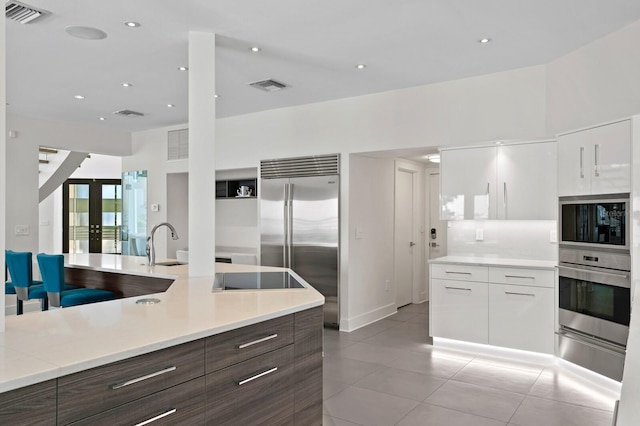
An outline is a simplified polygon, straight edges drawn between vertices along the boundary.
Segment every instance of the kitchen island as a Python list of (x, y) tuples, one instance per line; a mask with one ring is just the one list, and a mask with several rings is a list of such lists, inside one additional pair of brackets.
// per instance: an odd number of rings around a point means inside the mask
[[(252, 355), (277, 356), (270, 363), (292, 364), (279, 370), (303, 378), (308, 377), (313, 385), (295, 393), (293, 413), (315, 416), (311, 423), (321, 423), (321, 374), (322, 296), (293, 273), (306, 287), (299, 289), (250, 290), (212, 292), (213, 277), (188, 277), (188, 265), (148, 267), (143, 258), (111, 255), (75, 255), (66, 259), (66, 267), (103, 272), (174, 280), (167, 291), (88, 305), (6, 318), (6, 331), (0, 335), (0, 403), (23, 388), (34, 385), (57, 388), (59, 405), (62, 382), (77, 375), (99, 373), (113, 365), (126, 372), (128, 363), (150, 356), (179, 356), (197, 353), (204, 366), (187, 382), (207, 389), (201, 395), (234, 392), (216, 381), (230, 374), (229, 370), (248, 363), (247, 378), (263, 373), (258, 365), (253, 365), (260, 357), (244, 357), (237, 354), (239, 344), (227, 350), (221, 342), (249, 338)], [(282, 271), (282, 268), (226, 264), (216, 264), (216, 272)], [(252, 336), (252, 331), (267, 338), (267, 352), (263, 355)], [(157, 304), (138, 304), (139, 299), (158, 299)], [(233, 412), (233, 404), (224, 411), (228, 421)], [(272, 385), (281, 387), (290, 383), (279, 379)], [(276, 339), (273, 335), (284, 336), (285, 340), (278, 344)], [(83, 396), (87, 389), (76, 391), (75, 397)], [(254, 330), (263, 323), (268, 325), (266, 329)], [(278, 333), (270, 331), (270, 327), (285, 330)], [(260, 386), (260, 380), (253, 380), (251, 386)], [(116, 408), (107, 405), (105, 413)], [(217, 421), (206, 416), (208, 423)], [(120, 401), (123, 407), (131, 401)], [(212, 360), (224, 360), (218, 365)], [(185, 389), (179, 394), (189, 394)]]

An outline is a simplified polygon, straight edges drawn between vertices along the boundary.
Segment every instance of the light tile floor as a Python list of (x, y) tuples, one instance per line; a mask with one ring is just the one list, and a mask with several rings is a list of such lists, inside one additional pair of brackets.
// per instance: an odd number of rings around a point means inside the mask
[(532, 426), (536, 425), (553, 426), (607, 426), (611, 424), (614, 404), (618, 395), (570, 372), (558, 364), (540, 365), (450, 349), (434, 348), (428, 335), (428, 303), (403, 307), (393, 316), (349, 333), (325, 328), (324, 341), (324, 425), (348, 426), (355, 425), (407, 426), (412, 425), (469, 425), (490, 426), (507, 425)]

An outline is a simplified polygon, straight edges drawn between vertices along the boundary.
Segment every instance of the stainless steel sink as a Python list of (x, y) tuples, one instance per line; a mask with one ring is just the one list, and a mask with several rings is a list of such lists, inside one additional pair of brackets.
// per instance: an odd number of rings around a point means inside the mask
[(177, 266), (182, 264), (176, 261), (164, 261), (162, 262), (155, 262), (155, 265), (164, 266)]
[(271, 271), (267, 272), (245, 272), (223, 273), (216, 273), (213, 286), (212, 291), (235, 290), (259, 290), (284, 289), (305, 288), (305, 286), (287, 271)]

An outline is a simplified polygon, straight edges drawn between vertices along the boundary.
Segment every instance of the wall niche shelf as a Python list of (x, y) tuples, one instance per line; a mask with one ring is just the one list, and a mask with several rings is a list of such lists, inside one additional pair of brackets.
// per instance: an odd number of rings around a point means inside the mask
[[(247, 178), (245, 179), (216, 180), (216, 199), (234, 199), (257, 198), (257, 178)], [(250, 188), (250, 195), (241, 196), (237, 194), (241, 186), (246, 186)]]

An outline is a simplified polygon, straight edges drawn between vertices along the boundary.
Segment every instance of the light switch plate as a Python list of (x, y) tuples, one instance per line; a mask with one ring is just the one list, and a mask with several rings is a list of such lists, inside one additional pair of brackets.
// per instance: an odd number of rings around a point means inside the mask
[(15, 235), (18, 236), (28, 236), (29, 234), (29, 226), (27, 225), (16, 225), (15, 228)]
[(557, 235), (557, 231), (555, 230), (551, 230), (550, 233), (550, 243), (557, 243), (558, 241)]
[(158, 212), (159, 210), (159, 204), (151, 204), (151, 211), (154, 212)]
[(364, 232), (362, 228), (360, 227), (356, 227), (355, 230), (355, 239), (363, 239), (364, 237)]
[(476, 241), (483, 241), (483, 229), (481, 228), (475, 230), (476, 234)]

